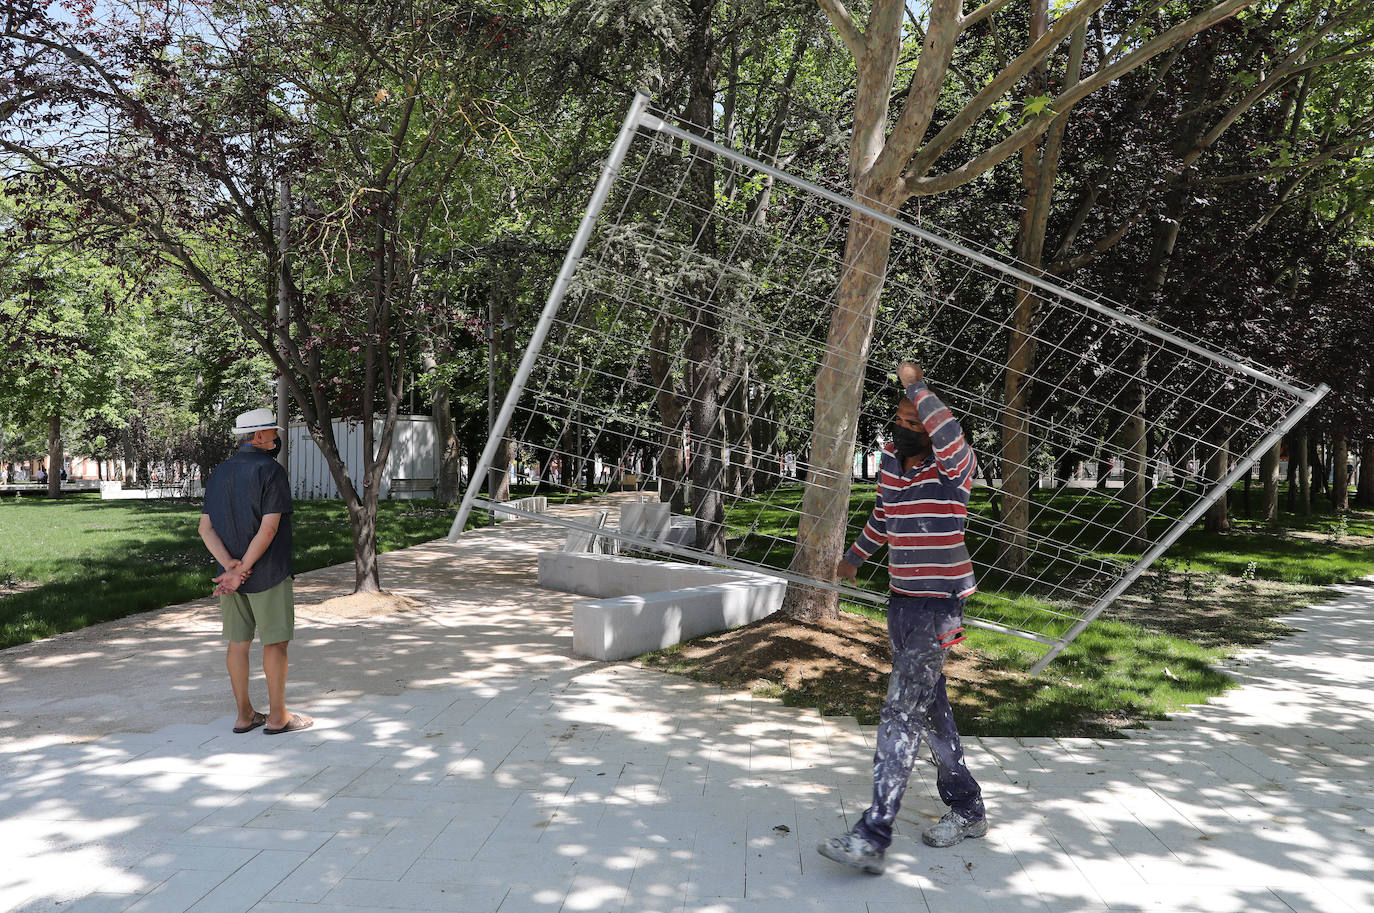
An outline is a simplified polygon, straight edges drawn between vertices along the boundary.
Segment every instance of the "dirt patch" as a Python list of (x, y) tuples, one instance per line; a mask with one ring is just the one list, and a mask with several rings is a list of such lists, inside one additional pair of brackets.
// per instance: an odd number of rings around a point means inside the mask
[[(767, 618), (733, 630), (705, 636), (641, 658), (639, 665), (683, 674), (697, 680), (748, 689), (760, 694), (781, 697), (788, 705), (816, 707), (828, 715), (853, 715), (866, 724), (876, 723), (891, 668), (891, 652), (885, 623), (845, 612), (836, 619), (802, 623), (777, 613)], [(952, 698), (963, 682), (989, 673), (980, 667), (978, 654), (971, 652), (953, 654), (945, 666)]]
[(297, 605), (297, 614), (305, 617), (326, 620), (336, 620), (363, 619), (389, 615), (423, 608), (423, 603), (411, 598), (391, 593), (381, 592), (377, 593), (357, 593), (327, 599), (317, 603)]
[(33, 582), (17, 580), (11, 577), (0, 576), (0, 600), (5, 597), (32, 589), (37, 588), (40, 584)]
[[(782, 699), (788, 705), (818, 708), (827, 715), (853, 715), (863, 724), (876, 724), (892, 664), (885, 623), (845, 612), (838, 619), (801, 623), (777, 613), (759, 622), (687, 642), (640, 658), (636, 664)], [(1197, 574), (1189, 575), (1182, 592), (1150, 593), (1147, 579), (1118, 601), (1103, 615), (1213, 648), (1258, 645), (1292, 632), (1277, 619), (1323, 598), (1325, 591), (1318, 587)], [(1043, 735), (1120, 738), (1127, 729), (1140, 728), (1148, 719), (1135, 709), (1082, 709), (1051, 721), (1030, 716), (1013, 731), (994, 721), (994, 709), (1007, 705), (1031, 706), (1042, 692), (1042, 681), (1002, 665), (965, 643), (951, 653), (944, 668), (951, 703), (964, 735)], [(1177, 586), (1185, 575), (1173, 573), (1172, 582)]]
[(1327, 530), (1320, 531), (1314, 530), (1284, 530), (1280, 533), (1276, 532), (1264, 532), (1264, 534), (1276, 539), (1293, 539), (1322, 542), (1344, 548), (1367, 548), (1374, 547), (1374, 536), (1348, 533), (1337, 536), (1334, 530), (1334, 521)]
[(1104, 612), (1103, 617), (1121, 620), (1208, 647), (1251, 647), (1291, 633), (1291, 628), (1278, 620), (1279, 616), (1288, 615), (1330, 596), (1327, 591), (1317, 586), (1260, 580), (1245, 580), (1213, 574), (1172, 575), (1183, 580), (1184, 586), (1160, 593), (1153, 583), (1159, 574), (1152, 571)]

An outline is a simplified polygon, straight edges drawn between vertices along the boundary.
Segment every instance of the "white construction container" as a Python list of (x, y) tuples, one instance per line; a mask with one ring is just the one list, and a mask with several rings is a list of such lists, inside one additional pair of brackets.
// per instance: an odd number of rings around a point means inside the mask
[[(402, 415), (397, 418), (391, 450), (380, 484), (380, 498), (407, 499), (433, 496), (438, 462), (437, 435), (432, 417), (424, 415)], [(325, 459), (303, 423), (295, 422), (290, 427), (288, 442), (288, 469), (293, 497), (298, 500), (337, 499), (341, 496)], [(335, 420), (333, 430), (340, 453), (356, 486), (360, 486), (363, 469), (363, 426), (360, 421)], [(374, 444), (381, 434), (382, 419), (373, 419)]]

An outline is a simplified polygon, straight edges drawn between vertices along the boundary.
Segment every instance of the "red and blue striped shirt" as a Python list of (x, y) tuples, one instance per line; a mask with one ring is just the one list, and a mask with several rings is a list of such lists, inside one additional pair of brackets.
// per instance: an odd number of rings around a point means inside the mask
[(883, 447), (875, 507), (862, 532), (844, 558), (858, 568), (882, 546), (887, 544), (891, 592), (903, 596), (965, 598), (977, 589), (964, 535), (967, 510), (977, 460), (953, 414), (922, 381), (907, 386), (907, 396), (913, 401), (932, 444), (932, 456), (908, 471), (897, 458), (891, 442)]

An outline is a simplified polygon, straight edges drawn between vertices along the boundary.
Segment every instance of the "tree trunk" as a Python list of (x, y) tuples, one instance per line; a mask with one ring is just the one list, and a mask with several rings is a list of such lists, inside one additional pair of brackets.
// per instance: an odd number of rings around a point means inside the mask
[(1121, 495), (1125, 508), (1122, 523), (1122, 533), (1130, 539), (1130, 545), (1141, 546), (1148, 535), (1149, 504), (1148, 446), (1144, 376), (1147, 363), (1147, 354), (1143, 347), (1134, 355), (1134, 373), (1123, 395), (1126, 415), (1120, 429), (1119, 446), (1123, 456), (1123, 486)]
[(511, 499), (511, 469), (515, 456), (515, 443), (508, 438), (503, 438), (496, 448), (488, 474), (489, 478), (488, 485), (489, 498), (493, 501), (503, 502)]
[[(489, 354), (489, 407), (488, 426), (490, 435), (498, 408), (495, 401), (510, 384), (506, 369), (510, 362), (509, 349), (513, 335), (505, 326), (506, 318), (503, 302), (497, 299), (497, 292), (493, 289), (489, 312), (491, 340)], [(488, 472), (488, 498), (496, 503), (510, 500), (510, 467), (516, 455), (514, 441), (504, 436), (495, 450)]]
[[(1121, 425), (1119, 444), (1124, 456), (1122, 498), (1127, 507), (1123, 517), (1123, 531), (1138, 542), (1146, 537), (1149, 512), (1148, 507), (1146, 409), (1147, 402), (1144, 384), (1148, 353), (1143, 349), (1134, 355), (1134, 370), (1123, 396), (1126, 407), (1126, 417)], [(1185, 183), (1166, 195), (1164, 215), (1157, 224), (1147, 273), (1138, 292), (1141, 311), (1150, 312), (1149, 302), (1164, 286), (1190, 195)]]
[[(832, 314), (825, 354), (816, 378), (816, 392), (807, 479), (791, 571), (824, 580), (830, 580), (845, 543), (852, 464), (865, 369), (878, 301), (884, 281), (890, 251), (891, 228), (859, 214), (851, 216), (845, 252), (845, 263), (837, 291), (837, 305)], [(793, 584), (788, 587), (783, 609), (793, 617), (804, 621), (839, 617), (837, 593)], [(858, 187), (859, 195), (870, 195), (868, 187)]]
[(1309, 457), (1311, 485), (1314, 493), (1330, 496), (1330, 487), (1328, 479), (1328, 469), (1329, 461), (1323, 459), (1322, 450), (1322, 436), (1319, 435), (1315, 437), (1309, 436)]
[(719, 389), (720, 373), (717, 359), (718, 327), (713, 313), (701, 308), (689, 338), (687, 350), (690, 399), (689, 416), (691, 435), (690, 447), (691, 509), (695, 520), (696, 548), (712, 554), (724, 554), (724, 541), (720, 420), (721, 416)]
[(457, 504), (461, 497), (460, 474), (460, 445), (452, 415), (449, 386), (443, 382), (435, 385), (431, 412), (435, 425), (439, 453), (436, 467), (435, 490), (435, 500), (445, 504)]
[(1254, 474), (1254, 467), (1253, 465), (1247, 469), (1244, 478), (1243, 491), (1242, 495), (1244, 513), (1247, 519), (1253, 519), (1252, 503), (1251, 496), (1252, 482)]
[(1342, 432), (1333, 433), (1332, 453), (1331, 457), (1333, 506), (1336, 511), (1344, 511), (1349, 509), (1349, 487), (1347, 477), (1348, 455), (1347, 436)]
[(1363, 442), (1360, 460), (1357, 496), (1355, 500), (1356, 505), (1362, 507), (1374, 507), (1374, 437)]
[(1297, 509), (1298, 473), (1299, 459), (1297, 455), (1298, 436), (1297, 432), (1290, 432), (1285, 439), (1289, 454), (1288, 466), (1286, 476), (1287, 486), (1286, 509), (1289, 514), (1295, 514)]
[(1260, 466), (1260, 475), (1263, 487), (1260, 516), (1261, 521), (1270, 522), (1277, 520), (1278, 498), (1279, 466), (1281, 453), (1281, 442), (1276, 441), (1263, 455)]
[(48, 443), (47, 497), (52, 498), (59, 498), (61, 494), (61, 470), (63, 466), (63, 452), (61, 432), (61, 412), (55, 411), (49, 416)]
[[(1018, 289), (1008, 344), (1001, 425), (1002, 437), (1003, 484), (999, 518), (1000, 536), (999, 564), (1007, 571), (1015, 571), (1025, 564), (1029, 529), (1030, 495), (1038, 486), (1038, 476), (1030, 465), (1030, 395), (1038, 341), (1034, 335), (1039, 300), (1029, 285), (1021, 284)], [(1022, 149), (1022, 181), (1023, 205), (1016, 245), (1017, 258), (1037, 270), (1043, 267), (1045, 241), (1067, 116), (1063, 116), (1043, 136)], [(1078, 82), (1086, 33), (1080, 27), (1074, 31), (1065, 72), (1066, 88)], [(1044, 35), (1048, 26), (1048, 0), (1033, 0), (1030, 6), (1029, 43), (1033, 43)], [(1033, 96), (1047, 94), (1048, 76), (1043, 60), (1029, 72), (1027, 93)]]
[(1301, 516), (1308, 516), (1311, 512), (1311, 470), (1308, 433), (1304, 430), (1296, 433), (1294, 437), (1294, 448), (1297, 458), (1298, 494), (1297, 513)]
[[(725, 554), (720, 435), (721, 379), (719, 296), (730, 294), (703, 275), (683, 283), (691, 324), (686, 345), (686, 387), (689, 399), (691, 501), (696, 533), (695, 547), (710, 554)], [(708, 139), (713, 137), (716, 53), (712, 22), (715, 0), (691, 0), (687, 67), (690, 89), (685, 114), (687, 121), (697, 125)], [(688, 188), (695, 205), (687, 208), (694, 223), (694, 248), (708, 263), (717, 257), (716, 226), (712, 217), (716, 196), (716, 169), (713, 154), (696, 149), (689, 167)]]
[(750, 475), (749, 490), (756, 492), (771, 490), (781, 483), (780, 457), (776, 448), (778, 426), (773, 417), (773, 393), (770, 389), (753, 410), (751, 437), (756, 454)]
[(1029, 396), (1031, 379), (1030, 374), (1035, 362), (1036, 338), (1033, 333), (1037, 298), (1024, 286), (1019, 288), (1008, 346), (1004, 404), (1001, 416), (1003, 480), (999, 525), (1001, 533), (998, 563), (1007, 572), (1016, 572), (1025, 564), (1027, 557), (1031, 481)]
[[(276, 272), (277, 322), (275, 329), (278, 340), (278, 349), (283, 363), (287, 362), (291, 307), (291, 276), (290, 255), (291, 195), (289, 181), (284, 177), (280, 180), (278, 208), (276, 223), (278, 264)], [(285, 429), (281, 435), (280, 449), (276, 459), (281, 466), (289, 469), (290, 427), (290, 392), (284, 376), (276, 380), (276, 404), (277, 422)]]
[(599, 483), (597, 467), (597, 455), (595, 451), (595, 435), (589, 431), (588, 449), (584, 451), (578, 450), (586, 455), (582, 462), (582, 468), (583, 486), (588, 490), (593, 490)]
[(683, 424), (684, 406), (671, 373), (669, 353), (673, 344), (668, 315), (660, 314), (651, 332), (651, 349), (648, 360), (650, 374), (655, 386), (655, 399), (662, 427), (659, 464), (660, 502), (669, 503), (671, 513), (685, 513), (685, 461), (683, 455)]
[[(1225, 533), (1231, 530), (1229, 515), (1229, 490), (1223, 489), (1220, 496), (1207, 511), (1205, 526), (1206, 531), (1214, 533)], [(1217, 484), (1229, 471), (1229, 437), (1223, 437), (1208, 461), (1206, 472), (1209, 485)]]
[(726, 398), (724, 417), (726, 433), (726, 446), (729, 456), (726, 466), (726, 489), (735, 497), (752, 495), (753, 465), (752, 421), (749, 412), (750, 367), (747, 361), (741, 361), (729, 394)]
[[(891, 227), (858, 213), (850, 215), (842, 267), (824, 355), (816, 375), (814, 412), (810, 442), (798, 464), (798, 475), (806, 478), (792, 571), (831, 582), (845, 542), (857, 419), (879, 295), (884, 284), (891, 245)], [(886, 1), (870, 8), (863, 38), (847, 15), (822, 5), (833, 23), (841, 21), (852, 34), (846, 41), (856, 60), (856, 86), (848, 166), (853, 195), (883, 213), (893, 213), (907, 197), (900, 170), (906, 166), (906, 153), (881, 160), (888, 142), (889, 100), (902, 49), (904, 4)], [(949, 0), (937, 0), (931, 7), (933, 24), (924, 42), (940, 78), (923, 84), (912, 83), (918, 94), (942, 80), (953, 45), (958, 4)], [(787, 614), (801, 620), (838, 617), (838, 593), (790, 584), (782, 607)], [(918, 145), (926, 124), (909, 121), (893, 132), (891, 140), (902, 150)], [(923, 101), (913, 107), (918, 121), (928, 106)]]
[(124, 456), (123, 471), (123, 482), (127, 485), (135, 484), (139, 481), (137, 471), (137, 458), (132, 435), (128, 428), (121, 430), (121, 447)]
[(372, 593), (381, 591), (376, 543), (375, 521), (377, 510), (377, 497), (370, 492), (363, 503), (355, 502), (348, 507), (349, 517), (353, 535), (355, 570), (355, 592)]

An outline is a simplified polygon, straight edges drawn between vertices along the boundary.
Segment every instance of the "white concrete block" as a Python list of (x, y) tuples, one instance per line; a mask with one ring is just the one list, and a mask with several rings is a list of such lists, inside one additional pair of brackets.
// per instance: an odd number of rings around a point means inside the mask
[(784, 580), (761, 573), (641, 559), (566, 553), (542, 553), (539, 557), (540, 586), (602, 598), (576, 603), (573, 612), (574, 653), (602, 660), (622, 659), (665, 647), (696, 637), (744, 625), (778, 611), (787, 586)]

